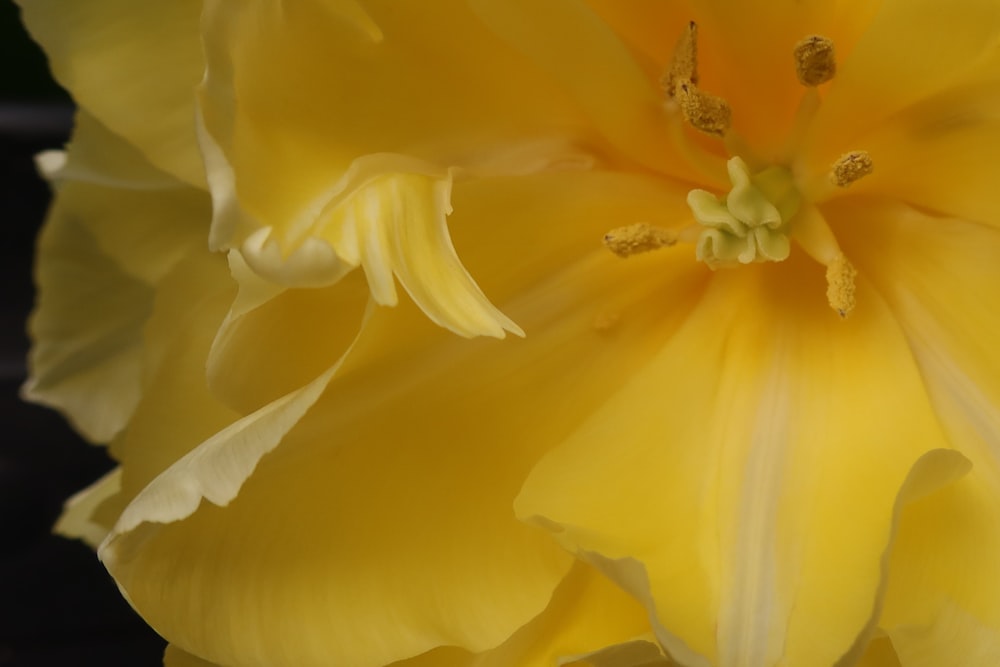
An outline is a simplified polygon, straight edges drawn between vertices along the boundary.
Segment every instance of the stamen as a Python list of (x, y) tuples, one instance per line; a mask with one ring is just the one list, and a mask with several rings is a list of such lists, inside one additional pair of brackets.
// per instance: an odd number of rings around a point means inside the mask
[(836, 63), (833, 42), (827, 38), (816, 35), (805, 38), (796, 44), (793, 51), (797, 76), (800, 83), (805, 86), (812, 87), (818, 86), (832, 79), (836, 72)]
[(686, 121), (698, 130), (719, 138), (724, 137), (731, 126), (731, 109), (727, 102), (719, 97), (702, 92), (698, 87), (697, 58), (697, 24), (690, 22), (678, 41), (670, 65), (662, 78), (661, 82), (668, 99), (676, 102)]
[(827, 267), (826, 274), (828, 303), (843, 319), (855, 308), (855, 294), (856, 288), (855, 284), (856, 270), (843, 254), (839, 253)]
[(676, 98), (684, 117), (694, 128), (713, 136), (723, 138), (731, 127), (732, 113), (729, 105), (724, 99), (700, 91), (692, 82), (680, 82), (676, 89)]
[(873, 162), (869, 154), (865, 151), (852, 151), (841, 156), (832, 166), (830, 174), (830, 180), (835, 186), (846, 187), (873, 172)]
[(603, 243), (612, 253), (622, 258), (674, 245), (678, 239), (677, 235), (669, 230), (644, 223), (638, 223), (611, 230), (604, 235)]
[(829, 225), (818, 209), (812, 205), (806, 205), (799, 212), (792, 224), (793, 238), (808, 255), (826, 267), (827, 295), (829, 305), (843, 318), (847, 317), (855, 306), (855, 284), (856, 270), (843, 254)]
[(678, 41), (668, 70), (661, 79), (661, 83), (668, 97), (672, 99), (676, 96), (676, 87), (679, 82), (684, 81), (697, 85), (698, 81), (697, 66), (697, 26), (692, 20), (686, 27)]

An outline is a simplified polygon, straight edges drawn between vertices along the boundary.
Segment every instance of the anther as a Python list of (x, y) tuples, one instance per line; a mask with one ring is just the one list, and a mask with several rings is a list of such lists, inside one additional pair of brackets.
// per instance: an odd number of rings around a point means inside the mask
[(697, 64), (697, 25), (691, 20), (677, 42), (669, 68), (661, 80), (664, 90), (669, 98), (673, 99), (676, 95), (676, 88), (679, 82), (685, 81), (689, 83), (697, 85), (698, 81)]
[(852, 151), (841, 156), (833, 165), (829, 174), (830, 180), (835, 186), (846, 187), (860, 179), (872, 173), (874, 166), (870, 155), (865, 151)]
[(724, 99), (700, 91), (694, 84), (683, 82), (677, 87), (676, 98), (686, 121), (694, 128), (713, 136), (723, 138), (731, 126), (732, 113), (729, 105)]
[(666, 229), (650, 225), (646, 223), (637, 223), (611, 230), (604, 235), (603, 243), (611, 252), (622, 258), (674, 245), (678, 239), (676, 234)]
[(694, 128), (716, 137), (724, 137), (731, 127), (731, 109), (728, 103), (721, 98), (701, 91), (698, 87), (697, 56), (697, 24), (690, 22), (678, 40), (671, 62), (661, 81), (664, 90), (668, 98), (676, 103), (686, 121)]
[(830, 39), (816, 35), (805, 38), (796, 44), (793, 51), (797, 76), (800, 83), (805, 86), (812, 87), (818, 86), (832, 79), (836, 72), (836, 63), (833, 43)]
[(827, 294), (829, 304), (842, 318), (846, 318), (855, 306), (855, 284), (856, 270), (845, 257), (842, 253), (838, 253), (828, 265), (826, 270)]

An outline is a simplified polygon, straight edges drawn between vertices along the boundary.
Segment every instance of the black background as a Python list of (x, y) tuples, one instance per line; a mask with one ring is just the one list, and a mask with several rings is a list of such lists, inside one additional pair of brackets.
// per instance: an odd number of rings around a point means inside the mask
[(68, 96), (50, 80), (43, 56), (21, 29), (17, 8), (7, 0), (0, 0), (0, 265), (3, 297), (0, 326), (0, 591), (0, 667), (145, 666), (161, 665), (164, 643), (130, 609), (88, 545), (50, 534), (64, 499), (98, 478), (113, 465), (102, 449), (81, 441), (56, 412), (21, 402), (17, 391), (24, 379), (27, 345), (25, 322), (33, 301), (31, 270), (34, 242), (51, 194), (34, 170), (33, 155), (43, 149), (61, 147), (67, 139), (73, 111)]

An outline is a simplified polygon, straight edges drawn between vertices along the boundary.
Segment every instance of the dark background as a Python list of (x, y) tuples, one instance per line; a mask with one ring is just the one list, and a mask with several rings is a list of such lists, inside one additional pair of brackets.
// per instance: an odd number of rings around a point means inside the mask
[(44, 57), (21, 29), (18, 9), (8, 0), (0, 0), (0, 227), (0, 265), (3, 300), (0, 309), (0, 507), (0, 667), (145, 666), (161, 665), (164, 643), (130, 609), (88, 545), (52, 535), (50, 531), (64, 500), (113, 466), (102, 449), (82, 442), (55, 412), (21, 402), (17, 391), (25, 376), (25, 357), (28, 345), (24, 326), (34, 298), (31, 274), (34, 240), (49, 202), (50, 191), (35, 173), (32, 156), (40, 150), (61, 147), (68, 137), (73, 113), (69, 97), (50, 79)]

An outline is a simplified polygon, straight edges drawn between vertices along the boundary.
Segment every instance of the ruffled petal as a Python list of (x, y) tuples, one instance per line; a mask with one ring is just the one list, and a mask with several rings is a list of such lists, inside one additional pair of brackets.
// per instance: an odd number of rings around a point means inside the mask
[(101, 512), (102, 507), (111, 502), (116, 503), (121, 490), (121, 467), (119, 466), (89, 486), (68, 499), (59, 518), (53, 528), (53, 532), (70, 538), (81, 539), (95, 550), (107, 536), (113, 526), (116, 515), (109, 521), (106, 517), (107, 512)]
[(231, 167), (242, 206), (263, 225), (279, 225), (301, 214), (344, 175), (355, 158), (380, 153), (405, 154), (439, 166), (477, 165), (493, 153), (509, 151), (511, 142), (550, 137), (560, 124), (574, 134), (586, 125), (572, 106), (517, 54), (482, 28), (462, 3), (454, 2), (431, 15), (420, 5), (408, 7), (377, 2), (362, 3), (368, 18), (361, 24), (342, 9), (349, 3), (234, 3), (215, 0), (207, 4), (205, 18), (208, 72), (201, 96), (201, 110), (206, 129)]
[(211, 209), (205, 192), (189, 187), (151, 165), (140, 153), (85, 112), (78, 112), (74, 137), (66, 152), (49, 151), (39, 156), (39, 167), (56, 188), (56, 200), (39, 241), (36, 279), (40, 296), (28, 328), (35, 343), (30, 355), (30, 376), (24, 388), (25, 397), (62, 409), (87, 438), (106, 443), (123, 428), (141, 393), (142, 330), (153, 307), (156, 285), (184, 256), (203, 250)]
[(59, 193), (39, 240), (35, 280), (38, 287), (38, 298), (28, 326), (33, 345), (29, 357), (29, 376), (21, 391), (25, 398), (54, 407), (62, 411), (83, 436), (94, 442), (107, 442), (124, 427), (139, 398), (142, 349), (142, 329), (152, 309), (153, 291), (150, 286), (124, 272), (118, 264), (101, 251), (95, 238), (79, 221), (78, 208), (101, 201), (90, 188), (82, 186)]
[(197, 445), (242, 416), (216, 399), (208, 390), (205, 374), (205, 361), (217, 331), (233, 299), (234, 291), (223, 256), (205, 253), (190, 257), (175, 267), (161, 282), (146, 326), (142, 352), (143, 390), (127, 428), (111, 445), (111, 453), (123, 464), (122, 493), (129, 502), (156, 477)]
[(251, 294), (260, 281), (246, 266), (237, 252), (229, 255), (231, 271), (241, 291), (214, 339), (207, 363), (207, 378), (210, 391), (223, 402), (243, 414), (248, 414), (314, 380), (335, 363), (352, 342), (357, 330), (351, 323), (360, 323), (369, 299), (368, 290), (359, 274), (334, 286), (316, 289), (291, 289), (272, 292), (265, 287), (259, 294)]
[(194, 121), (194, 89), (204, 70), (199, 37), (200, 3), (161, 1), (144, 3), (141, 8), (127, 0), (104, 0), (68, 5), (56, 0), (21, 0), (20, 4), (23, 18), (30, 32), (44, 47), (55, 77), (71, 92), (76, 102), (109, 128), (136, 146), (153, 164), (192, 186), (204, 186), (204, 172), (197, 144)]
[(862, 284), (854, 316), (842, 322), (822, 303), (822, 276), (793, 256), (781, 266), (746, 267), (737, 272), (720, 272), (686, 324), (633, 379), (534, 469), (515, 504), (519, 515), (549, 527), (566, 547), (644, 564), (660, 623), (683, 643), (684, 664), (833, 664), (869, 626), (877, 609), (883, 554), (890, 544), (896, 498), (916, 461), (931, 450), (948, 447), (903, 336), (876, 292)]
[(999, 284), (1000, 270), (995, 259), (1000, 251), (1000, 232), (990, 226), (932, 215), (895, 202), (868, 199), (861, 207), (846, 202), (836, 208), (844, 218), (849, 251), (879, 287), (902, 326), (947, 435), (974, 464), (973, 472), (960, 482), (915, 504), (904, 513), (892, 557), (885, 611), (881, 623), (895, 645), (903, 666), (927, 667), (953, 664), (959, 655), (963, 665), (994, 665), (1000, 657), (1000, 613), (995, 602), (1000, 595), (996, 566), (1000, 559), (1000, 382), (1000, 356), (995, 343), (1000, 317), (993, 303), (982, 297), (983, 286)]
[[(157, 630), (184, 649), (220, 663), (259, 662), (328, 663), (333, 655), (346, 664), (379, 665), (447, 645), (479, 653), (498, 645), (545, 608), (571, 560), (542, 533), (515, 520), (510, 504), (535, 459), (619, 384), (677, 326), (707, 272), (684, 257), (667, 253), (621, 261), (598, 247), (600, 234), (592, 235), (590, 257), (561, 267), (542, 263), (546, 248), (531, 248), (526, 263), (551, 273), (509, 306), (535, 333), (520, 341), (464, 341), (437, 330), (410, 303), (376, 311), (324, 394), (266, 457), (256, 437), (233, 438), (221, 433), (148, 487), (144, 494), (186, 494), (185, 510), (168, 517), (156, 510), (164, 505), (137, 501), (119, 533), (103, 546), (102, 557), (131, 600)], [(195, 506), (199, 494), (208, 499), (184, 519), (163, 526), (135, 521), (179, 519)], [(565, 200), (556, 191), (536, 214), (561, 212), (552, 203)], [(615, 191), (598, 190), (588, 197), (610, 203)], [(506, 229), (497, 247), (516, 242), (513, 230)], [(250, 476), (235, 495), (239, 471)]]

